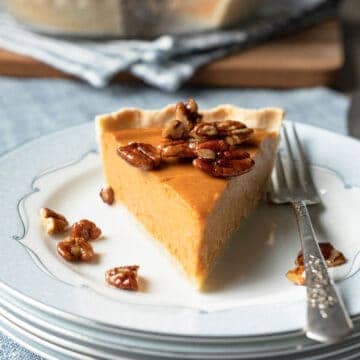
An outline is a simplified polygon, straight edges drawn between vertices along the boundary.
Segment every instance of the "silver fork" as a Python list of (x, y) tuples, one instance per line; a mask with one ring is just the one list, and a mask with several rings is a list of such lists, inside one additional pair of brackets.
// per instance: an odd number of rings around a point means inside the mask
[[(287, 162), (278, 154), (270, 185), (269, 198), (270, 202), (278, 204), (291, 203), (295, 212), (304, 259), (307, 293), (307, 316), (305, 330), (307, 337), (322, 342), (335, 342), (342, 339), (352, 331), (353, 325), (342, 300), (333, 281), (329, 276), (326, 264), (319, 247), (309, 214), (306, 205), (320, 204), (320, 200), (309, 170), (295, 126), (291, 125), (294, 141), (291, 142), (287, 128), (289, 126), (284, 126), (282, 132)], [(295, 152), (297, 156), (295, 161)]]

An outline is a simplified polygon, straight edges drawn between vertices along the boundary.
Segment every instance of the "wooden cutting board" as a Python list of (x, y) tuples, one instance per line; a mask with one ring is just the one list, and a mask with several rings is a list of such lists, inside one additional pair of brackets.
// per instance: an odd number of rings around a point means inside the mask
[[(274, 87), (282, 88), (315, 86), (324, 85), (332, 85), (336, 83), (338, 73), (343, 64), (344, 60), (341, 32), (339, 24), (336, 20), (330, 20), (317, 25), (312, 28), (295, 35), (287, 36), (222, 59), (200, 68), (190, 81), (195, 84), (218, 86)], [(0, 49), (0, 75), (20, 77), (72, 77), (47, 65), (29, 57)], [(134, 80), (129, 73), (121, 73), (116, 77), (116, 81), (125, 81)]]

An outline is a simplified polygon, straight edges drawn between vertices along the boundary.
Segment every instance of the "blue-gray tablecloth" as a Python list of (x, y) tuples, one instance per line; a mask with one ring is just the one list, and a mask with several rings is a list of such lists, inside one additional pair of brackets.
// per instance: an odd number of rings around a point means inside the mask
[[(176, 93), (164, 93), (155, 89), (122, 85), (112, 85), (104, 90), (99, 90), (78, 82), (67, 80), (22, 80), (0, 77), (0, 155), (15, 148), (20, 144), (47, 133), (92, 120), (96, 114), (113, 111), (125, 106), (131, 106), (149, 108), (157, 108), (173, 102), (193, 97), (198, 101), (201, 107), (209, 107), (224, 103), (230, 103), (243, 107), (281, 106), (287, 111), (287, 118), (293, 121), (308, 123), (345, 134), (347, 133), (346, 117), (349, 104), (348, 98), (336, 92), (323, 88), (308, 89), (285, 91), (263, 90), (215, 89), (184, 88)], [(0, 360), (36, 360), (40, 358), (21, 347), (6, 337), (0, 334)]]

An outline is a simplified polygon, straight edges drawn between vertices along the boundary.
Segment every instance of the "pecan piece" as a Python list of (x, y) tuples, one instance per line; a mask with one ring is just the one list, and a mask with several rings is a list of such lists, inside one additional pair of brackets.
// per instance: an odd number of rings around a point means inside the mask
[(125, 146), (122, 146), (117, 149), (117, 152), (119, 156), (133, 166), (138, 167), (144, 170), (151, 170), (158, 167), (161, 163), (161, 159), (160, 152), (153, 146), (149, 144), (133, 142)]
[(68, 226), (68, 222), (66, 218), (62, 215), (48, 208), (41, 208), (40, 211), (40, 215), (43, 225), (45, 229), (48, 234), (55, 234), (62, 233), (66, 231)]
[(79, 237), (75, 238), (69, 237), (62, 241), (57, 244), (57, 248), (58, 254), (62, 257), (67, 261), (76, 262), (76, 261), (89, 262), (93, 260), (95, 256), (93, 249), (90, 243), (83, 238)]
[(180, 102), (176, 104), (175, 113), (175, 119), (176, 119), (183, 123), (188, 131), (190, 131), (201, 118), (201, 116), (198, 112), (198, 108), (197, 104), (194, 99), (189, 99), (188, 101), (184, 103)]
[(101, 188), (100, 194), (99, 194), (103, 202), (109, 205), (112, 205), (114, 201), (114, 192), (112, 188), (111, 187)]
[[(328, 267), (333, 267), (343, 265), (346, 261), (345, 256), (341, 252), (334, 248), (331, 244), (327, 242), (322, 242), (324, 243), (319, 243), (319, 247)], [(306, 277), (304, 264), (304, 260), (302, 251), (300, 251), (295, 261), (296, 267), (289, 270), (286, 274), (287, 278), (291, 281), (297, 285), (304, 285), (306, 281)]]
[(195, 100), (191, 98), (184, 103), (187, 111), (189, 112), (190, 116), (196, 117), (197, 118), (201, 116), (202, 115), (198, 114), (198, 106)]
[(139, 266), (134, 265), (132, 266), (123, 266), (117, 267), (110, 269), (105, 272), (105, 279), (108, 284), (117, 288), (125, 290), (131, 290), (138, 291), (138, 272)]
[[(328, 267), (332, 267), (339, 266), (345, 263), (346, 259), (344, 255), (339, 251), (332, 246), (333, 245), (328, 242), (321, 242), (323, 243), (319, 243), (319, 247)], [(295, 261), (296, 266), (303, 266), (304, 264), (303, 254), (302, 251), (300, 251)]]
[(98, 228), (95, 223), (86, 219), (82, 219), (72, 225), (70, 235), (73, 238), (83, 238), (85, 241), (94, 240), (101, 236), (101, 229)]
[(174, 140), (186, 138), (188, 137), (188, 131), (186, 125), (182, 121), (175, 119), (173, 119), (166, 123), (163, 129), (162, 133), (162, 137)]
[(297, 266), (297, 267), (290, 270), (286, 273), (286, 277), (292, 282), (297, 285), (305, 285), (305, 270), (304, 266)]
[(163, 159), (170, 158), (177, 158), (181, 159), (186, 158), (194, 158), (196, 157), (196, 153), (192, 147), (190, 143), (184, 140), (176, 140), (174, 141), (170, 141), (163, 144), (159, 146), (161, 153), (161, 155)]

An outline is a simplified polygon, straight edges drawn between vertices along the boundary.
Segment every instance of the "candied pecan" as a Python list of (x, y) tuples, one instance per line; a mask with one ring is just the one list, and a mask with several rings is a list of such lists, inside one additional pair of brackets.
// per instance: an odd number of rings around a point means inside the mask
[(180, 102), (176, 104), (175, 113), (175, 119), (178, 120), (183, 123), (188, 131), (190, 131), (194, 126), (201, 118), (201, 116), (198, 112), (198, 108), (197, 104), (193, 99), (189, 99), (188, 101), (184, 103)]
[(286, 273), (286, 276), (289, 280), (297, 285), (305, 285), (305, 270), (304, 266), (297, 266), (297, 267), (290, 270)]
[(235, 159), (231, 160), (221, 159), (214, 161), (206, 159), (201, 159), (199, 158), (192, 161), (194, 166), (212, 176), (217, 177), (225, 178), (238, 176), (246, 173), (251, 170), (254, 165), (254, 161), (250, 158), (242, 159), (239, 160)]
[(188, 112), (194, 116), (199, 117), (200, 115), (198, 113), (198, 106), (195, 100), (191, 98), (185, 102), (185, 106)]
[(125, 146), (120, 146), (117, 150), (119, 156), (133, 166), (138, 167), (144, 170), (150, 170), (158, 167), (161, 163), (161, 159), (160, 152), (153, 146), (149, 144), (133, 142)]
[(196, 153), (189, 142), (182, 140), (176, 140), (174, 141), (170, 141), (163, 144), (159, 146), (161, 153), (162, 158), (164, 159), (169, 158), (194, 158), (196, 157)]
[[(339, 251), (334, 248), (331, 244), (327, 242), (322, 242), (324, 243), (319, 243), (319, 247), (328, 267), (332, 267), (339, 266), (345, 263), (346, 259), (344, 255)], [(305, 271), (303, 253), (300, 251), (295, 261), (296, 267), (288, 271), (286, 275), (288, 279), (298, 285), (304, 285), (306, 280), (306, 276)]]
[(168, 122), (165, 125), (162, 132), (162, 137), (175, 140), (180, 139), (187, 138), (188, 136), (188, 131), (185, 125), (182, 121), (175, 119), (173, 119)]
[[(321, 242), (323, 243), (319, 243), (319, 246), (322, 254), (327, 264), (327, 266), (332, 267), (339, 266), (345, 263), (346, 259), (344, 255), (339, 251), (332, 246), (333, 245), (328, 242)], [(298, 266), (303, 266), (304, 264), (303, 254), (302, 251), (300, 251), (294, 263)]]
[(112, 205), (114, 201), (114, 192), (112, 188), (111, 187), (101, 188), (100, 194), (99, 194), (103, 202), (109, 205)]
[(69, 237), (62, 241), (57, 244), (57, 248), (58, 254), (66, 260), (73, 262), (78, 261), (89, 262), (93, 260), (95, 256), (93, 249), (90, 243), (83, 238), (79, 237), (74, 238)]
[(193, 160), (193, 165), (203, 171), (213, 176), (226, 178), (241, 175), (251, 170), (254, 165), (254, 161), (251, 159), (250, 154), (238, 148), (231, 148), (227, 143), (222, 140), (214, 140), (196, 144), (195, 148), (198, 155), (197, 159)]
[(83, 219), (73, 224), (71, 228), (70, 236), (74, 238), (82, 238), (87, 241), (96, 239), (101, 235), (101, 231), (96, 225), (96, 224), (86, 219)]
[(108, 284), (117, 288), (125, 290), (138, 290), (138, 272), (139, 266), (135, 265), (131, 266), (123, 266), (117, 267), (110, 269), (105, 272), (105, 279)]
[(228, 120), (212, 122), (201, 122), (195, 125), (191, 132), (190, 131), (190, 136), (196, 139), (225, 139), (228, 144), (232, 145), (237, 145), (248, 140), (253, 134), (253, 129), (247, 128), (245, 124), (241, 123), (240, 121)]
[(66, 231), (68, 226), (68, 222), (66, 218), (62, 215), (48, 208), (41, 208), (40, 211), (40, 216), (45, 229), (48, 234), (55, 234), (62, 233)]

